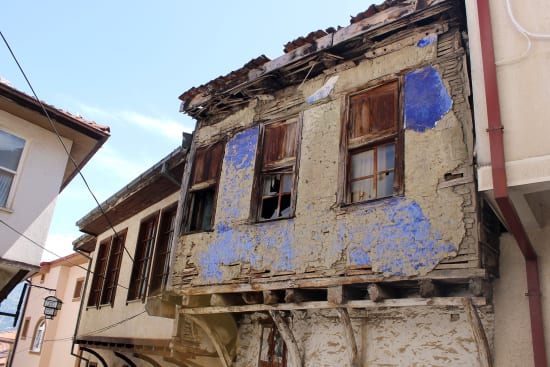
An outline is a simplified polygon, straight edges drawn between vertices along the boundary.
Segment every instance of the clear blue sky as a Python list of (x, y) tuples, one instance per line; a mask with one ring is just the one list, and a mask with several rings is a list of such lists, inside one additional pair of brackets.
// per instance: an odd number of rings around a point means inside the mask
[[(285, 43), (315, 30), (348, 25), (350, 17), (368, 8), (373, 1), (327, 0), (305, 1), (156, 1), (28, 1), (22, 0), (3, 3), (0, 15), (0, 29), (11, 45), (40, 99), (59, 108), (111, 127), (111, 138), (90, 162), (83, 172), (101, 202), (106, 199), (179, 145), (182, 131), (191, 132), (195, 123), (191, 118), (180, 113), (178, 96), (185, 91), (239, 68), (251, 59), (263, 54), (273, 59), (281, 55)], [(78, 176), (60, 195), (47, 244), (48, 248), (62, 256), (71, 252), (71, 242), (80, 235), (75, 225), (76, 221), (96, 206)], [(12, 86), (29, 94), (29, 90), (4, 44), (0, 44), (0, 76), (10, 81)], [(53, 256), (46, 254), (44, 260), (53, 260)]]

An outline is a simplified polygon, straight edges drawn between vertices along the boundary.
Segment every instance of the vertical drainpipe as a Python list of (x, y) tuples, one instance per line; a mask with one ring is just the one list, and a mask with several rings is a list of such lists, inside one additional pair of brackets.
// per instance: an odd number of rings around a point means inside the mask
[(488, 122), (489, 144), (491, 159), (494, 198), (503, 216), (523, 255), (525, 260), (531, 328), (534, 362), (534, 367), (547, 367), (547, 361), (542, 314), (542, 308), (539, 276), (537, 255), (523, 226), (517, 212), (508, 195), (505, 165), (503, 137), (503, 128), (501, 120), (496, 71), (489, 5), (489, 0), (477, 0), (484, 77)]

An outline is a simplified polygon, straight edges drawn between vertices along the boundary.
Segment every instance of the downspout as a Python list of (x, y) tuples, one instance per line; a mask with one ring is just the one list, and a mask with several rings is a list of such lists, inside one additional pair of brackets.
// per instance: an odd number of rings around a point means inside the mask
[(74, 347), (76, 343), (76, 340), (81, 318), (82, 310), (83, 310), (85, 294), (87, 287), (92, 262), (92, 258), (84, 253), (83, 251), (77, 249), (74, 251), (85, 257), (88, 261), (88, 268), (86, 272), (86, 275), (80, 299), (80, 303), (79, 310), (75, 327), (75, 329), (72, 341), (71, 350), (71, 355), (75, 357), (80, 362), (75, 362), (75, 367), (79, 366), (82, 360), (86, 361), (86, 365), (88, 366), (89, 360), (83, 357), (81, 353), (77, 355), (74, 351)]
[(508, 195), (505, 164), (503, 136), (503, 128), (501, 120), (496, 70), (489, 4), (489, 0), (477, 0), (485, 88), (488, 122), (489, 145), (491, 160), (494, 198), (507, 224), (510, 231), (514, 237), (525, 260), (531, 328), (534, 362), (534, 367), (547, 367), (547, 361), (542, 314), (542, 307), (537, 256), (536, 252), (522, 224), (518, 214)]
[[(18, 325), (15, 340), (11, 351), (9, 354), (6, 366), (11, 367), (13, 362), (14, 354), (16, 353), (16, 349), (18, 345), (18, 342), (20, 337), (22, 325), (24, 321), (24, 318), (28, 303), (31, 288), (30, 286), (31, 282), (27, 279), (25, 282), (21, 297), (24, 297), (24, 300), (22, 312), (19, 314), (21, 318)], [(18, 305), (18, 313), (20, 307)], [(21, 300), (20, 303), (21, 306)]]

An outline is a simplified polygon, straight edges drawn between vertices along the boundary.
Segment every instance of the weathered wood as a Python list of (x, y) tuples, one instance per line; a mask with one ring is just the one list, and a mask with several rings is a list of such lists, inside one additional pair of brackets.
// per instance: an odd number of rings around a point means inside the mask
[(389, 299), (394, 297), (394, 292), (390, 289), (388, 287), (382, 286), (378, 284), (369, 284), (367, 288), (369, 297), (371, 301), (375, 302), (379, 302), (385, 300), (385, 299)]
[(439, 297), (441, 294), (441, 290), (440, 288), (433, 280), (429, 279), (424, 279), (426, 280), (421, 280), (419, 283), (419, 293), (421, 297), (426, 298)]
[(469, 283), (469, 289), (471, 292), (473, 296), (478, 297), (482, 297), (481, 296), (490, 298), (492, 294), (492, 289), (491, 285), (487, 280), (481, 279), (472, 279)]
[(232, 363), (232, 359), (226, 346), (221, 340), (219, 335), (203, 317), (199, 316), (194, 316), (188, 315), (187, 317), (190, 319), (202, 329), (208, 337), (212, 343), (217, 353), (222, 366), (223, 367), (230, 367)]
[(478, 356), (480, 363), (480, 367), (492, 367), (492, 360), (488, 342), (484, 329), (478, 314), (475, 308), (471, 298), (463, 298), (462, 302), (464, 306), (466, 315), (470, 324), (478, 352)]
[[(384, 307), (406, 307), (429, 306), (462, 306), (462, 297), (440, 297), (438, 298), (417, 298), (389, 299), (379, 302), (375, 302), (368, 300), (360, 300), (348, 301), (344, 304), (336, 306), (328, 302), (324, 301), (304, 302), (300, 304), (290, 303), (281, 303), (273, 305), (264, 304), (220, 307), (208, 307), (182, 308), (178, 311), (182, 314), (193, 315), (227, 313), (258, 312), (263, 312), (273, 310), (286, 310), (331, 309), (342, 307), (349, 309), (359, 308), (360, 309), (374, 309)], [(486, 305), (486, 298), (479, 297), (471, 300), (478, 306)]]
[(344, 293), (344, 289), (342, 285), (339, 286), (327, 288), (327, 301), (329, 304), (333, 304), (338, 305), (343, 303), (346, 301)]
[(275, 292), (271, 291), (263, 291), (263, 303), (266, 305), (271, 305), (279, 303), (280, 301), (279, 297)]
[(269, 291), (296, 288), (316, 288), (331, 287), (341, 285), (350, 285), (360, 283), (386, 282), (390, 284), (393, 283), (406, 280), (419, 280), (423, 279), (446, 280), (467, 281), (472, 278), (487, 278), (487, 273), (485, 269), (475, 268), (471, 269), (449, 269), (435, 270), (430, 272), (429, 276), (409, 277), (404, 277), (394, 276), (389, 280), (381, 274), (373, 274), (342, 277), (328, 277), (304, 278), (304, 274), (296, 274), (274, 278), (254, 278), (251, 282), (243, 283), (236, 283), (219, 285), (195, 286), (187, 288), (177, 288), (175, 284), (174, 291), (181, 293), (179, 294), (193, 295), (217, 293), (227, 293), (259, 291)]
[(201, 307), (208, 306), (210, 301), (210, 295), (199, 295), (193, 296), (183, 294), (181, 300), (181, 305), (187, 307)]
[(289, 358), (293, 366), (298, 367), (303, 367), (303, 362), (296, 341), (292, 332), (290, 328), (285, 321), (282, 316), (280, 312), (275, 310), (270, 310), (269, 313), (275, 324), (281, 336), (285, 343), (288, 352)]
[(258, 304), (262, 303), (263, 300), (262, 293), (258, 292), (246, 292), (241, 295), (244, 302), (249, 305), (252, 304)]
[(350, 366), (355, 367), (359, 367), (358, 353), (358, 349), (349, 314), (346, 308), (337, 308), (336, 311), (344, 328), (344, 336), (346, 341), (346, 345), (349, 347), (350, 361)]

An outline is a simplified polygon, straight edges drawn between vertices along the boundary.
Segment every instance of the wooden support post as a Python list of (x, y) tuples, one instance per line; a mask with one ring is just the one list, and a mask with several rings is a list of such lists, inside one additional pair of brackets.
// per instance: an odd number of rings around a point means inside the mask
[(480, 319), (478, 314), (470, 298), (464, 298), (463, 303), (465, 310), (466, 315), (470, 324), (475, 342), (477, 347), (479, 360), (480, 362), (480, 367), (492, 367), (492, 360), (487, 338)]
[(393, 292), (389, 289), (373, 283), (374, 284), (369, 284), (367, 288), (370, 300), (374, 302), (379, 302), (384, 300), (385, 299), (392, 298), (393, 296)]
[(263, 303), (267, 305), (269, 305), (276, 304), (280, 302), (279, 296), (273, 291), (263, 291)]
[(438, 297), (442, 294), (440, 288), (433, 280), (429, 279), (424, 279), (419, 282), (419, 293), (422, 298), (427, 298)]
[(347, 309), (343, 308), (336, 308), (336, 310), (344, 328), (344, 334), (346, 342), (350, 349), (350, 366), (354, 367), (358, 367), (359, 365), (357, 344), (351, 323), (351, 320)]
[(327, 299), (328, 303), (338, 305), (343, 304), (346, 300), (344, 293), (344, 289), (342, 285), (339, 286), (327, 288)]
[(252, 304), (261, 304), (262, 302), (262, 293), (258, 292), (246, 292), (241, 295), (244, 302), (249, 305)]
[(471, 279), (469, 283), (469, 289), (472, 293), (473, 296), (478, 297), (482, 296), (487, 298), (491, 298), (492, 294), (492, 289), (491, 285), (487, 280), (483, 279), (475, 278), (477, 279)]
[(292, 332), (290, 328), (284, 320), (282, 316), (280, 311), (270, 310), (269, 313), (286, 345), (290, 361), (294, 367), (303, 367), (303, 363), (296, 341)]

